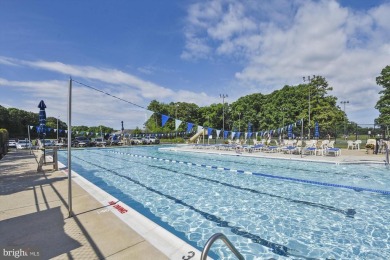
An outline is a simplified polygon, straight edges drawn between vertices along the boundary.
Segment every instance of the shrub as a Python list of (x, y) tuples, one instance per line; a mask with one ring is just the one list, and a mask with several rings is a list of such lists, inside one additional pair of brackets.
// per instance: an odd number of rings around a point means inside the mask
[(5, 129), (0, 129), (0, 159), (7, 153), (8, 143), (8, 137), (9, 135), (7, 130)]

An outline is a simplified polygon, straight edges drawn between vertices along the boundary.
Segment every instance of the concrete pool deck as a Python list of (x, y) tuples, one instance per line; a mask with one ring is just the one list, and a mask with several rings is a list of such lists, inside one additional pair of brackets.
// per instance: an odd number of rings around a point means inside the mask
[(386, 155), (381, 153), (375, 154), (367, 154), (366, 149), (354, 150), (341, 149), (341, 155), (339, 156), (329, 155), (325, 156), (315, 155), (307, 155), (293, 154), (288, 154), (277, 152), (273, 153), (267, 152), (244, 152), (238, 153), (234, 151), (229, 151), (213, 149), (214, 148), (205, 149), (197, 147), (196, 149), (193, 145), (180, 145), (180, 146), (161, 148), (159, 149), (165, 149), (174, 151), (187, 152), (207, 153), (212, 154), (217, 154), (234, 155), (263, 158), (285, 159), (290, 160), (304, 161), (319, 162), (341, 164), (385, 164)]
[[(130, 214), (120, 214), (132, 210), (116, 201), (103, 203), (96, 198), (98, 191), (91, 193), (87, 192), (87, 183), (80, 183), (78, 176), (72, 176), (72, 199), (73, 217), (68, 218), (68, 182), (66, 174), (62, 171), (51, 171), (52, 166), (44, 166), (42, 172), (37, 172), (37, 160), (36, 154), (25, 150), (11, 150), (0, 162), (0, 256), (4, 254), (3, 250), (22, 249), (23, 251), (38, 252), (40, 259), (181, 259), (185, 256), (191, 255), (192, 247), (178, 240), (172, 235), (163, 232), (161, 227), (140, 220), (139, 216), (130, 216)], [(195, 251), (197, 256), (192, 259), (200, 258), (199, 251)], [(136, 229), (131, 228), (128, 222), (132, 222)]]
[[(105, 198), (106, 203), (102, 203), (97, 192), (82, 181), (82, 177), (72, 176), (73, 200), (73, 217), (68, 218), (68, 182), (66, 174), (62, 171), (52, 171), (50, 166), (45, 166), (41, 172), (37, 172), (37, 155), (24, 150), (11, 150), (0, 162), (0, 234), (0, 248), (3, 253), (3, 248), (15, 248), (28, 249), (39, 252), (42, 259), (179, 259), (190, 256), (191, 246), (179, 244), (174, 238), (164, 233), (152, 233), (138, 226), (139, 222), (137, 218), (122, 215), (118, 210), (131, 210), (114, 201), (111, 205), (109, 198)], [(248, 153), (244, 152), (239, 156), (248, 156), (310, 161), (318, 161), (330, 163), (345, 163), (384, 164), (385, 154), (368, 155), (365, 150), (343, 150), (340, 156), (320, 156), (308, 155), (304, 156), (276, 153)], [(233, 151), (222, 151), (210, 149), (196, 149), (185, 145), (169, 148), (160, 148), (178, 151), (238, 155)], [(200, 253), (195, 250), (196, 254), (192, 259), (199, 259)], [(136, 224), (135, 228), (130, 227), (129, 222)], [(152, 230), (160, 227), (147, 227)]]

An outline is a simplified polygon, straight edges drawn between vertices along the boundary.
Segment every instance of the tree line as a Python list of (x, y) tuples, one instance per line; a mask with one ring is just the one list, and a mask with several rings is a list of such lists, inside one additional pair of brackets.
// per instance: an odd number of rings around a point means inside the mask
[[(313, 137), (315, 121), (319, 123), (322, 136), (328, 135), (337, 136), (337, 129), (345, 128), (346, 133), (356, 132), (359, 127), (355, 122), (349, 121), (346, 114), (339, 105), (337, 97), (331, 95), (332, 88), (323, 76), (312, 77), (308, 83), (295, 86), (285, 85), (282, 89), (276, 90), (269, 94), (256, 93), (244, 96), (231, 103), (226, 102), (200, 107), (193, 103), (179, 102), (163, 103), (156, 100), (151, 101), (147, 108), (155, 113), (145, 124), (146, 132), (172, 132), (175, 128), (175, 120), (169, 120), (162, 128), (161, 123), (161, 115), (167, 115), (174, 119), (216, 129), (223, 129), (231, 131), (249, 132), (248, 125), (252, 132), (281, 128), (304, 118), (304, 131), (307, 135), (310, 129)], [(375, 107), (380, 113), (378, 118), (373, 121), (384, 130), (390, 123), (390, 66), (386, 66), (376, 79), (376, 83), (384, 88), (380, 93), (380, 98)], [(181, 124), (178, 131), (182, 132), (186, 131), (186, 124)]]
[[(167, 133), (175, 130), (175, 120), (169, 120), (162, 128), (161, 123), (161, 115), (167, 115), (174, 119), (178, 119), (184, 122), (177, 131), (183, 132), (187, 131), (185, 122), (212, 128), (233, 131), (247, 132), (250, 124), (252, 132), (281, 128), (304, 118), (304, 130), (307, 134), (310, 127), (312, 136), (315, 122), (319, 123), (322, 135), (330, 134), (336, 135), (336, 129), (346, 124), (349, 132), (354, 131), (356, 123), (349, 121), (347, 116), (339, 105), (337, 97), (330, 94), (333, 89), (322, 75), (313, 78), (308, 83), (295, 86), (286, 85), (282, 88), (269, 94), (256, 93), (244, 96), (233, 102), (219, 103), (201, 107), (193, 103), (181, 102), (162, 103), (156, 100), (151, 101), (147, 109), (155, 112), (145, 123), (145, 131), (149, 133)], [(29, 112), (15, 108), (6, 108), (0, 105), (0, 128), (7, 129), (11, 138), (27, 136), (27, 125), (35, 126), (39, 125), (38, 113)], [(376, 79), (376, 83), (384, 88), (379, 92), (380, 96), (375, 108), (379, 110), (380, 115), (374, 122), (384, 128), (390, 124), (390, 66), (386, 66)], [(74, 126), (71, 131), (95, 132), (110, 133), (114, 131), (111, 127), (99, 126), (89, 127), (85, 126)], [(46, 124), (48, 128), (57, 129), (57, 118), (48, 117)], [(58, 120), (59, 129), (68, 129), (65, 122)], [(57, 133), (50, 133), (48, 138), (55, 138)], [(308, 121), (310, 108), (310, 125)], [(142, 131), (137, 127), (137, 133)]]
[[(39, 125), (39, 114), (15, 108), (6, 108), (0, 105), (0, 128), (3, 128), (7, 130), (9, 134), (9, 138), (26, 138), (28, 134), (28, 126), (34, 126), (30, 130), (31, 138), (37, 138), (38, 134), (35, 127)], [(84, 134), (87, 132), (100, 133), (101, 130), (104, 133), (111, 133), (115, 130), (109, 127), (103, 126), (94, 126), (90, 127), (86, 126), (73, 126), (71, 131), (78, 132), (84, 132)], [(57, 133), (53, 129), (57, 129), (57, 118), (53, 117), (48, 117), (46, 120), (46, 127), (53, 130), (46, 133), (46, 138), (53, 139), (57, 139)], [(67, 124), (59, 119), (58, 120), (58, 129), (67, 130)], [(68, 135), (64, 132), (59, 133), (59, 137), (65, 137)]]
[[(167, 115), (174, 118), (206, 127), (210, 127), (216, 129), (222, 129), (233, 131), (247, 132), (249, 125), (252, 132), (274, 129), (278, 129), (294, 123), (301, 119), (305, 121), (304, 125), (306, 132), (308, 129), (309, 105), (310, 103), (310, 127), (313, 131), (315, 122), (319, 123), (323, 132), (333, 132), (335, 125), (342, 124), (344, 119), (348, 120), (345, 114), (337, 104), (337, 98), (328, 93), (334, 89), (328, 85), (328, 83), (325, 78), (321, 76), (317, 76), (308, 83), (295, 86), (285, 85), (282, 89), (274, 91), (268, 95), (256, 93), (244, 96), (229, 104), (228, 102), (215, 104), (209, 106), (199, 107), (195, 103), (178, 102), (165, 104), (153, 99), (147, 108), (152, 111), (156, 112), (145, 124), (147, 131), (154, 132), (168, 132), (175, 128), (175, 124), (174, 120), (169, 120), (163, 128), (161, 125), (161, 114)], [(186, 131), (186, 124), (182, 124), (177, 131)]]

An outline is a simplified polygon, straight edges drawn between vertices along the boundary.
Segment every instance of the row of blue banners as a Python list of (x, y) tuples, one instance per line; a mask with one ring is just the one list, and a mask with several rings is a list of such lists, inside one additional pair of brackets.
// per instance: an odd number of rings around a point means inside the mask
[[(242, 135), (245, 139), (253, 137), (257, 138), (258, 136), (263, 137), (270, 137), (276, 135), (280, 135), (287, 131), (287, 136), (290, 138), (294, 138), (293, 132), (293, 128), (302, 123), (303, 119), (291, 124), (287, 125), (281, 128), (276, 129), (266, 130), (255, 132), (250, 131), (246, 132), (228, 131), (227, 130), (223, 131), (223, 138), (227, 138), (230, 136), (232, 139), (241, 137)], [(187, 131), (185, 132), (159, 133), (141, 134), (135, 136), (143, 136), (153, 135), (159, 137), (168, 137), (177, 135), (182, 136), (192, 133), (195, 125), (194, 123), (186, 122), (187, 126)], [(220, 137), (222, 130), (209, 127), (205, 127), (197, 124), (197, 133), (203, 131), (207, 128), (207, 136), (212, 136), (215, 132), (216, 137)], [(53, 131), (57, 133), (57, 129), (49, 128), (40, 126), (36, 126), (36, 131), (39, 133), (45, 133)], [(76, 131), (76, 134), (81, 134), (94, 135), (99, 136), (101, 133), (88, 132), (84, 131)], [(166, 115), (162, 115), (162, 128), (171, 117)], [(319, 126), (316, 121), (315, 126), (314, 136), (319, 138)], [(183, 122), (179, 119), (175, 119), (175, 132)], [(67, 130), (58, 129), (58, 133), (67, 133)], [(34, 128), (30, 125), (30, 129)], [(105, 137), (108, 133), (104, 133)], [(134, 136), (136, 135), (127, 135), (130, 136)], [(248, 129), (251, 130), (250, 126)]]
[[(254, 132), (250, 131), (246, 132), (226, 131), (223, 132), (223, 137), (226, 138), (231, 134), (231, 138), (239, 138), (242, 133), (244, 132), (245, 138), (249, 138), (253, 135), (262, 137), (266, 135), (268, 136), (272, 136), (276, 134), (280, 135), (287, 130), (287, 135), (289, 138), (293, 138), (293, 127), (297, 127), (295, 126), (300, 125), (303, 119), (296, 122), (277, 129), (265, 130)], [(175, 120), (175, 129), (176, 131), (183, 122), (181, 120), (173, 118), (167, 115), (162, 114), (161, 122), (162, 127), (167, 123), (170, 118)], [(218, 138), (222, 130), (209, 127), (206, 127), (199, 125), (197, 127), (197, 132), (203, 131), (203, 129), (207, 129), (209, 137), (215, 131)], [(187, 126), (187, 133), (191, 133), (192, 130), (195, 124), (194, 123), (186, 122)], [(319, 127), (317, 122), (315, 125), (315, 137), (319, 137)], [(251, 130), (251, 125), (250, 123), (247, 130)]]

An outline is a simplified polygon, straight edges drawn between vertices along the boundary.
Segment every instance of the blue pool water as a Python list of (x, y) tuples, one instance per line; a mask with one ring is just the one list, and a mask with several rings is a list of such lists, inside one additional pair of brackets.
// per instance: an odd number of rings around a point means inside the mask
[[(82, 176), (147, 217), (201, 250), (208, 239), (217, 232), (224, 233), (247, 259), (390, 259), (390, 170), (381, 165), (343, 165), (233, 156), (178, 152), (166, 150), (159, 150), (155, 147), (133, 147), (112, 149), (89, 149), (72, 151), (72, 168)], [(218, 241), (212, 248), (214, 257), (225, 259), (233, 257), (228, 249)], [(58, 158), (66, 165), (66, 152), (61, 152)]]

